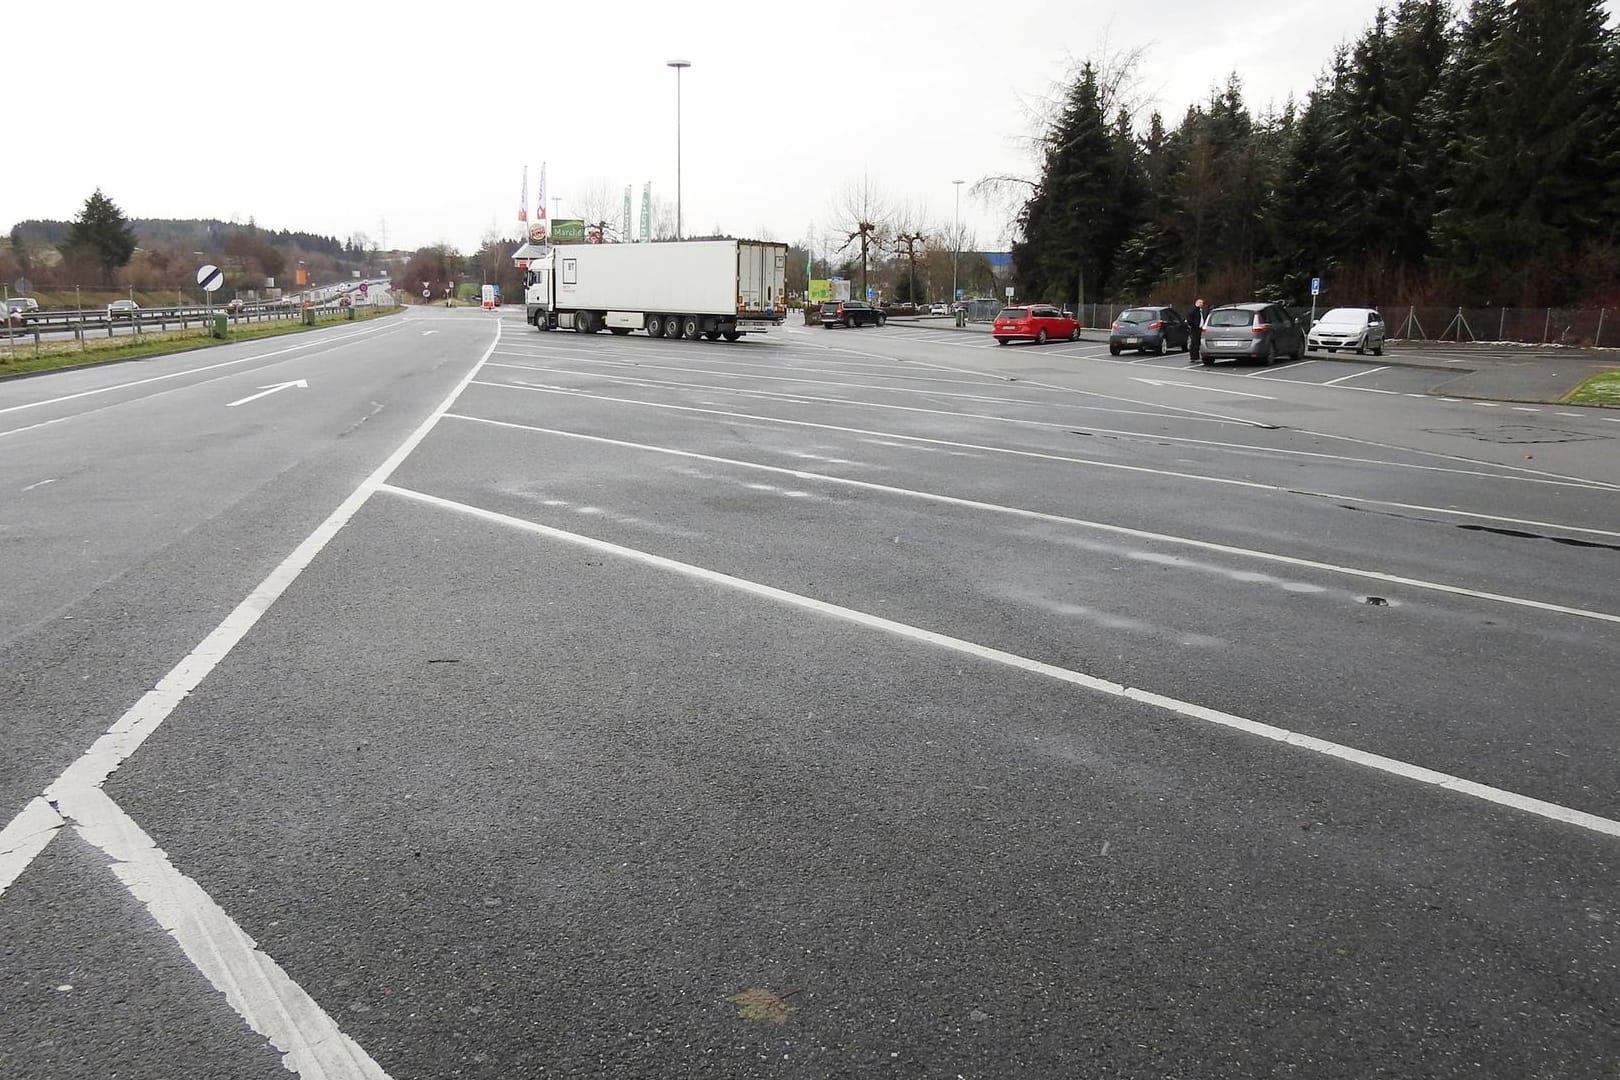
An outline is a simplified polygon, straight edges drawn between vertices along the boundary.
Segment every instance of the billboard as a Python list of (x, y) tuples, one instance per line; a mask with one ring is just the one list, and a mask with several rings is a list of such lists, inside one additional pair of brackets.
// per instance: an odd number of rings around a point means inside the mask
[(831, 297), (829, 282), (824, 279), (810, 279), (808, 282), (807, 301), (814, 303), (827, 302)]
[(581, 219), (556, 219), (551, 222), (550, 239), (555, 243), (584, 242), (587, 238), (586, 223)]

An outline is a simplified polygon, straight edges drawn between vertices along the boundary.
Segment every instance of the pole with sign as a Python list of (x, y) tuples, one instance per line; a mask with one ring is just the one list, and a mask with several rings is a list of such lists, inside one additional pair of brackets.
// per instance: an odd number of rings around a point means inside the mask
[(1317, 297), (1321, 289), (1321, 278), (1319, 276), (1311, 278), (1311, 290), (1312, 302), (1310, 323), (1313, 327), (1316, 320), (1316, 315)]

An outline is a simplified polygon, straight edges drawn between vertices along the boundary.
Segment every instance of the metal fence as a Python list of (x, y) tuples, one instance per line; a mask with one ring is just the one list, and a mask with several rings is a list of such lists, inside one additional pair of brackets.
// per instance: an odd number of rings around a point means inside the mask
[[(1541, 344), (1586, 347), (1620, 347), (1620, 313), (1611, 317), (1605, 309), (1408, 306), (1385, 306), (1376, 308), (1383, 314), (1390, 338), (1423, 341)], [(1086, 304), (1080, 310), (1082, 326), (1107, 329), (1121, 312), (1136, 304)], [(989, 321), (994, 318), (994, 310), (986, 312), (971, 307), (970, 321)], [(1289, 307), (1290, 312), (1308, 324), (1311, 308)], [(1325, 304), (1317, 309), (1318, 316), (1329, 309)]]

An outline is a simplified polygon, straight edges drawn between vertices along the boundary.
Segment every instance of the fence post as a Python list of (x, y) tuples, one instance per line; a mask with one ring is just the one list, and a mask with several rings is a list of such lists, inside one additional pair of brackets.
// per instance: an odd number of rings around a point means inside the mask
[(1605, 309), (1600, 308), (1600, 313), (1596, 331), (1594, 338), (1593, 347), (1600, 347), (1601, 335), (1604, 319)]
[(1504, 340), (1505, 330), (1505, 306), (1500, 310), (1499, 325), (1499, 332), (1497, 338), (1498, 342)]
[(1544, 327), (1543, 344), (1548, 343), (1550, 332), (1550, 318), (1551, 312), (1549, 307), (1546, 312), (1546, 318)]

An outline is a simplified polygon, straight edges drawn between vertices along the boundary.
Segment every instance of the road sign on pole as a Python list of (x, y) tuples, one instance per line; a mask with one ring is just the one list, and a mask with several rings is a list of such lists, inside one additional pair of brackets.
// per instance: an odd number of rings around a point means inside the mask
[(219, 289), (224, 281), (223, 274), (218, 267), (208, 263), (198, 269), (196, 279), (199, 286), (210, 293)]
[(1318, 295), (1321, 290), (1321, 277), (1313, 277), (1311, 280), (1311, 294), (1313, 297)]

